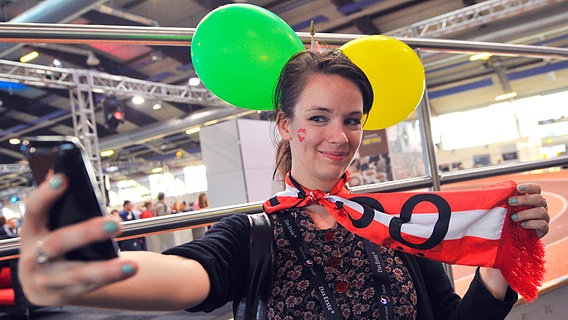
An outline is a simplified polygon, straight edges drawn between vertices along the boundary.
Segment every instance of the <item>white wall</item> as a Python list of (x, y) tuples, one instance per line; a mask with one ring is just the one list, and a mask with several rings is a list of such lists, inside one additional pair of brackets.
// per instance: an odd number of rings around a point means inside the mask
[(209, 203), (211, 207), (217, 207), (264, 200), (272, 196), (277, 189), (276, 184), (272, 182), (272, 174), (274, 166), (275, 147), (272, 136), (273, 129), (271, 122), (245, 119), (236, 119), (205, 127), (200, 131), (201, 151), (207, 174)]
[(273, 182), (272, 177), (274, 169), (276, 145), (273, 138), (274, 132), (273, 122), (244, 119), (239, 119), (237, 122), (239, 132), (241, 149), (248, 200), (250, 202), (265, 200), (273, 196), (275, 192), (281, 190), (278, 183)]

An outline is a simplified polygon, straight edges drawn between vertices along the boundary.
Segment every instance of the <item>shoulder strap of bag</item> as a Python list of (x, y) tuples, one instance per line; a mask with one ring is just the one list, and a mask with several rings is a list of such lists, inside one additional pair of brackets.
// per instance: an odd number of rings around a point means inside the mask
[(273, 266), (273, 252), (272, 248), (273, 238), (273, 232), (272, 223), (267, 214), (262, 213), (248, 215), (249, 221), (251, 226), (249, 247), (250, 261), (249, 271), (247, 279), (245, 291), (235, 311), (235, 319), (239, 320), (258, 319), (266, 319), (266, 305), (271, 289)]

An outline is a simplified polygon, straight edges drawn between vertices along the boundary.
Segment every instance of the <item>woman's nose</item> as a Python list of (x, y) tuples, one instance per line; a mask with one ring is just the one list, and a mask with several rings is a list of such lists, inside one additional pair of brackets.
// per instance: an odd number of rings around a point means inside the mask
[(329, 141), (333, 143), (343, 144), (348, 142), (348, 139), (343, 126), (334, 126), (331, 131), (330, 129), (329, 136)]

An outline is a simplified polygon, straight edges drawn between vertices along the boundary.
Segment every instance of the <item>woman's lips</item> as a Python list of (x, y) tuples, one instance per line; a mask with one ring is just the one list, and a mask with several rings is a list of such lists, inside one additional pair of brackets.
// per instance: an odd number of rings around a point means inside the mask
[(321, 151), (320, 153), (325, 157), (335, 162), (338, 162), (344, 160), (347, 154), (346, 152), (337, 152)]

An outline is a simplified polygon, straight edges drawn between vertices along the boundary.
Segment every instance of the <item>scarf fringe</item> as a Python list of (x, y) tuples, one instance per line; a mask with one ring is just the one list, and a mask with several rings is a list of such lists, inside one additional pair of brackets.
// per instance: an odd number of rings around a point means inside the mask
[[(517, 223), (511, 221), (510, 215), (515, 212), (510, 212), (504, 226), (503, 232), (505, 235), (501, 244), (495, 267), (501, 270), (503, 276), (512, 289), (521, 295), (526, 303), (534, 301), (538, 295), (538, 288), (542, 285), (545, 274), (545, 250), (544, 245), (533, 230), (527, 230), (523, 228)], [(513, 211), (518, 212), (524, 208), (517, 208)]]

